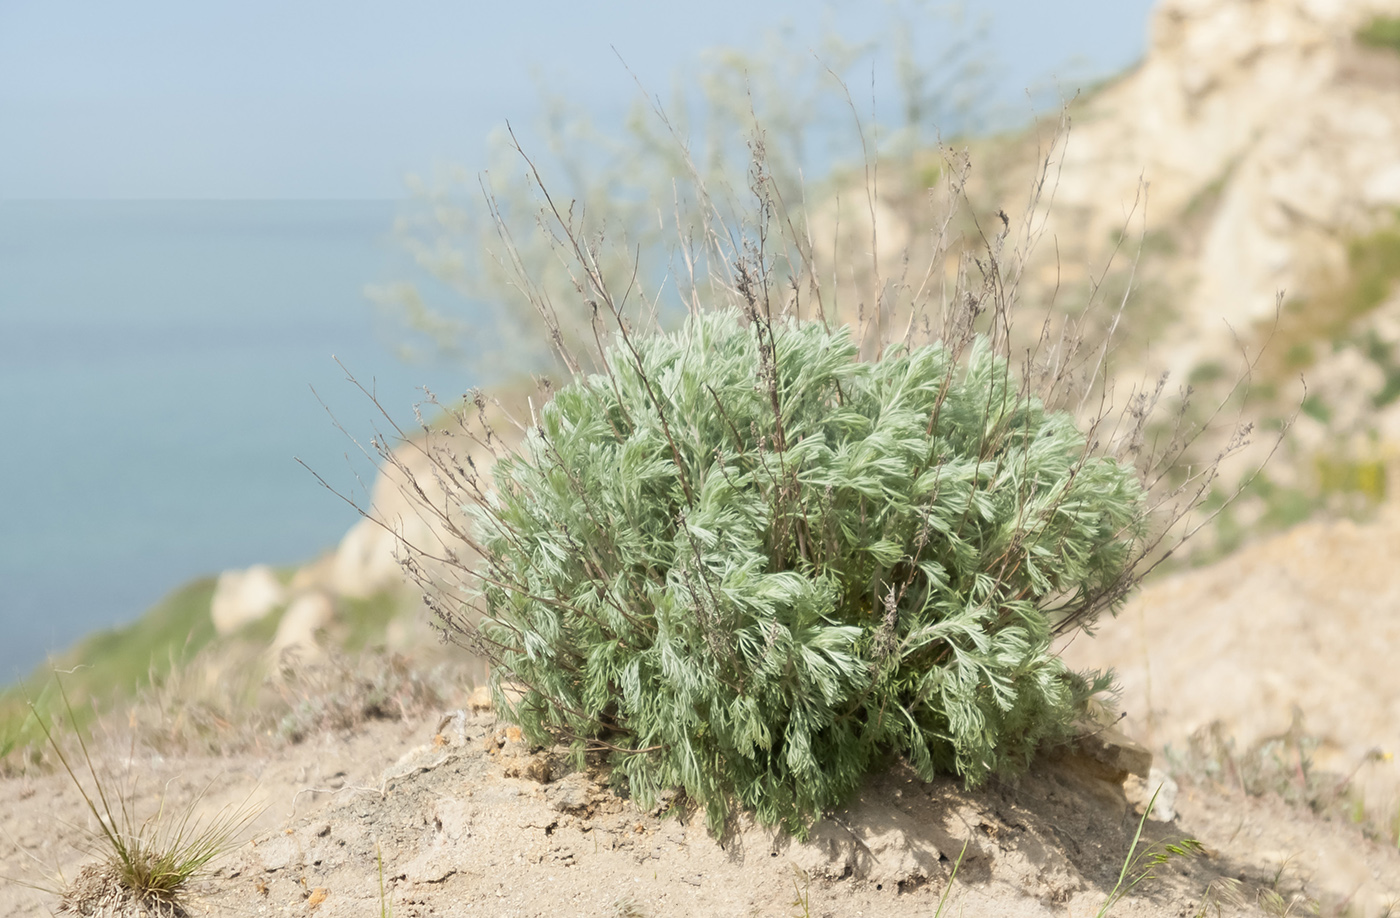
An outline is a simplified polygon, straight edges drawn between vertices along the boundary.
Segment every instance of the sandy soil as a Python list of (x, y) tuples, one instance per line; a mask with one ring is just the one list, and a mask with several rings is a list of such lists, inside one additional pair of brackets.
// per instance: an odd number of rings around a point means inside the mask
[[(109, 788), (126, 787), (138, 816), (194, 805), (215, 814), (254, 796), (266, 808), (188, 900), (193, 915), (598, 916), (935, 916), (947, 890), (947, 915), (1096, 917), (1110, 897), (1131, 849), (1145, 782), (1116, 772), (1078, 747), (1047, 751), (1026, 775), (969, 792), (946, 778), (927, 785), (897, 766), (872, 779), (858, 799), (820, 823), (803, 845), (748, 824), (717, 841), (683, 805), (645, 813), (610, 789), (602, 772), (571, 773), (558, 755), (524, 748), (515, 732), (466, 697), (462, 672), (435, 683), (364, 681), (345, 668), (303, 672), (288, 715), (317, 699), (298, 743), (276, 738), (277, 718), (251, 718), (227, 754), (156, 752), (113, 728), (100, 732), (93, 751)], [(1215, 566), (1165, 579), (1147, 588), (1094, 640), (1079, 638), (1065, 652), (1073, 666), (1113, 665), (1121, 673), (1126, 728), (1149, 744), (1180, 783), (1173, 820), (1146, 824), (1144, 848), (1199, 840), (1196, 855), (1135, 864), (1154, 873), (1113, 906), (1113, 915), (1315, 914), (1375, 917), (1400, 913), (1400, 859), (1392, 829), (1326, 788), (1353, 788), (1368, 807), (1393, 789), (1394, 762), (1367, 750), (1395, 748), (1394, 602), (1398, 580), (1388, 562), (1400, 547), (1400, 511), (1387, 511), (1371, 524), (1315, 523), (1246, 549)], [(91, 861), (92, 815), (67, 775), (38, 773), (0, 781), (0, 877), (0, 914), (26, 918), (58, 912), (60, 889)], [(1212, 764), (1185, 757), (1194, 732), (1214, 721), (1233, 744)], [(434, 665), (420, 648), (383, 672), (425, 674)], [(407, 702), (369, 709), (361, 695), (380, 683)], [(1243, 780), (1251, 753), (1273, 765), (1267, 780)], [(202, 683), (198, 674), (170, 691), (190, 693)], [(1308, 734), (1287, 730), (1295, 707)]]
[(1400, 643), (1400, 504), (1388, 504), (1369, 522), (1317, 520), (1248, 546), (1216, 564), (1155, 581), (1134, 597), (1116, 620), (1103, 622), (1095, 639), (1078, 636), (1061, 652), (1075, 669), (1112, 667), (1117, 672), (1127, 729), (1166, 758), (1185, 756), (1200, 733), (1212, 726), (1233, 742), (1232, 755), (1243, 757), (1266, 746), (1298, 767), (1316, 767), (1346, 779), (1346, 792), (1394, 835), (1400, 828), (1400, 669), (1394, 664)]
[[(487, 710), (409, 722), (371, 722), (354, 731), (316, 736), (302, 743), (227, 757), (169, 758), (102, 754), (108, 767), (141, 774), (132, 799), (140, 814), (152, 812), (163, 789), (169, 810), (207, 789), (199, 807), (212, 813), (257, 793), (267, 808), (190, 898), (192, 915), (380, 915), (381, 904), (396, 916), (932, 916), (961, 857), (946, 913), (984, 916), (1094, 916), (1109, 897), (1129, 852), (1138, 817), (1110, 768), (1072, 747), (1050, 751), (1025, 776), (969, 792), (950, 779), (924, 784), (899, 766), (873, 779), (854, 802), (815, 826), (810, 841), (799, 843), (746, 823), (721, 841), (710, 836), (699, 815), (674, 806), (647, 813), (608, 789), (600, 773), (569, 773), (560, 757), (527, 748)], [(1198, 857), (1170, 859), (1113, 908), (1114, 915), (1299, 914), (1311, 907), (1325, 914), (1381, 915), (1400, 894), (1400, 855), (1343, 821), (1328, 821), (1275, 799), (1249, 797), (1204, 783), (1182, 789), (1173, 823), (1148, 822), (1143, 843), (1160, 846), (1193, 836), (1204, 845)], [(71, 781), (61, 773), (0, 782), (0, 874), (45, 886), (73, 879), (89, 855), (80, 850), (92, 821)], [(56, 894), (0, 883), (0, 906), (17, 918), (50, 914), (59, 908)]]

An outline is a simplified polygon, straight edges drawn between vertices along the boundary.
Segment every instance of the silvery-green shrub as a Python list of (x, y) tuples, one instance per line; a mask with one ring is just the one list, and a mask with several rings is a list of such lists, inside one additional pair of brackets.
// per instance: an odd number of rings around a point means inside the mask
[(841, 803), (881, 762), (902, 755), (922, 777), (953, 771), (971, 784), (1024, 766), (1040, 743), (1063, 734), (1104, 679), (1070, 672), (1049, 646), (1057, 624), (1086, 621), (1120, 600), (1146, 516), (1143, 492), (1133, 469), (1092, 452), (1068, 413), (1050, 411), (1020, 387), (1007, 362), (979, 339), (956, 358), (940, 343), (861, 362), (848, 333), (813, 322), (765, 322), (719, 312), (693, 315), (678, 332), (622, 340), (605, 354), (606, 373), (579, 377), (540, 409), (522, 450), (495, 466), (496, 491), (479, 513), (485, 551), (481, 637), (492, 649), (496, 703), (535, 741), (606, 753), (616, 774), (644, 802), (678, 786), (720, 827), (735, 805), (800, 834), (825, 809)]

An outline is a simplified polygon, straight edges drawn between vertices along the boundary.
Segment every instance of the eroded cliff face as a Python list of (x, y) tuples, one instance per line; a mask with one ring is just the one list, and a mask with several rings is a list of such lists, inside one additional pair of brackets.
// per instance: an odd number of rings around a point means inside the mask
[[(1169, 373), (1168, 394), (1193, 385), (1198, 411), (1218, 403), (1251, 362), (1249, 402), (1241, 417), (1256, 423), (1252, 446), (1220, 482), (1223, 493), (1266, 460), (1278, 429), (1293, 423), (1254, 494), (1230, 513), (1220, 551), (1252, 532), (1279, 528), (1317, 509), (1373, 509), (1400, 480), (1400, 158), (1400, 50), (1361, 41), (1360, 32), (1379, 18), (1400, 18), (1397, 0), (1165, 0), (1153, 14), (1148, 54), (1137, 68), (1071, 105), (1069, 138), (1051, 155), (1050, 188), (1037, 207), (1046, 228), (1031, 262), (1024, 299), (1031, 304), (1054, 297), (1062, 308), (1081, 309), (1093, 284), (1101, 282), (1099, 311), (1112, 312), (1125, 289), (1117, 376), (1131, 380)], [(1010, 208), (1024, 198), (1024, 175), (999, 181), (981, 196)], [(1198, 463), (1222, 444), (1206, 443)]]
[(1179, 321), (1184, 330), (1214, 332), (1224, 320), (1239, 329), (1272, 316), (1278, 291), (1304, 295), (1346, 267), (1346, 241), (1390, 219), (1400, 199), (1400, 53), (1359, 43), (1356, 32), (1376, 15), (1400, 16), (1400, 3), (1387, 0), (1165, 0), (1153, 14), (1149, 52), (1138, 68), (1100, 92), (1077, 112), (1050, 218), (1056, 232), (1073, 237), (1082, 230), (1089, 251), (1120, 228), (1146, 182), (1148, 228), (1170, 231), (1204, 208), (1209, 211), (1185, 266)]
[[(1306, 751), (1314, 764), (1343, 777), (1373, 814), (1393, 816), (1400, 791), (1399, 689), (1392, 662), (1400, 640), (1394, 608), (1400, 585), (1400, 514), (1394, 495), (1400, 476), (1400, 164), (1400, 51), (1360, 42), (1357, 32), (1378, 16), (1400, 17), (1400, 4), (1389, 0), (1166, 0), (1154, 13), (1149, 54), (1139, 67), (1078, 106), (1049, 223), (1065, 251), (1096, 264), (1118, 230), (1141, 231), (1141, 190), (1147, 188), (1146, 244), (1139, 266), (1156, 330), (1138, 354), (1144, 368), (1163, 368), (1205, 387), (1271, 338), (1256, 371), (1255, 419), (1298, 417), (1265, 473), (1270, 488), (1245, 500), (1235, 521), (1251, 544), (1211, 566), (1151, 582), (1095, 639), (1077, 638), (1064, 652), (1073, 666), (1117, 668), (1130, 732), (1180, 757), (1215, 724), (1241, 760), (1266, 747), (1284, 758)], [(1360, 511), (1361, 522), (1319, 516), (1280, 535), (1258, 538), (1260, 520), (1289, 521), (1279, 505), (1283, 493), (1306, 509)]]
[[(1044, 313), (1091, 314), (1090, 336), (1115, 327), (1114, 376), (1129, 384), (1168, 372), (1167, 397), (1191, 384), (1201, 411), (1219, 402), (1254, 360), (1248, 412), (1260, 431), (1278, 430), (1308, 402), (1267, 476), (1297, 502), (1334, 505), (1332, 491), (1349, 490), (1400, 452), (1400, 49), (1362, 42), (1358, 34), (1379, 17), (1400, 18), (1400, 0), (1165, 0), (1153, 13), (1148, 53), (1135, 69), (1067, 104), (1067, 135), (1049, 118), (1019, 136), (972, 140), (967, 195), (980, 222), (954, 226), (972, 239), (999, 231), (997, 210), (1010, 216), (1004, 263), (1026, 258), (1019, 288), (1022, 331), (1033, 337)], [(941, 179), (930, 190), (926, 176), (954, 173), (958, 157), (929, 152), (906, 163), (881, 164), (881, 201), (867, 205), (860, 172), (840, 185), (840, 248), (898, 278), (903, 257), (922, 265), (947, 200)], [(813, 222), (819, 255), (849, 274), (853, 258), (835, 258), (835, 206), (818, 206)], [(1252, 470), (1264, 460), (1274, 440), (1260, 432), (1238, 468)], [(1258, 504), (1240, 517), (1246, 531), (1280, 509)], [(1212, 455), (1224, 442), (1203, 443), (1197, 461)], [(958, 268), (954, 257), (944, 266), (950, 279)], [(842, 289), (842, 303), (862, 302)], [(1032, 191), (1042, 163), (1044, 185)]]

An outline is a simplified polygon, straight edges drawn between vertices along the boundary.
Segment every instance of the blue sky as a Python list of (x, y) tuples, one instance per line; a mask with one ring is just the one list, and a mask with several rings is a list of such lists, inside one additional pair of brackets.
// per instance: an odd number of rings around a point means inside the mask
[[(824, 28), (853, 39), (872, 38), (891, 22), (887, 4), (838, 2), (826, 7), (797, 0), (708, 0), (700, 5), (638, 0), (602, 4), (545, 0), (494, 2), (311, 0), (131, 0), (115, 3), (62, 0), (0, 0), (0, 198), (393, 198), (402, 196), (404, 175), (445, 162), (484, 166), (487, 135), (507, 118), (528, 124), (539, 112), (540, 85), (586, 109), (602, 122), (619, 117), (638, 90), (610, 48), (614, 47), (647, 87), (667, 91), (677, 73), (693, 72), (704, 50), (720, 46), (757, 50), (765, 33), (786, 29), (795, 48), (816, 43)], [(1136, 61), (1145, 50), (1149, 0), (989, 0), (963, 4), (963, 23), (985, 23), (987, 61), (995, 68), (997, 105), (1015, 107), (1029, 87), (1043, 88), (1056, 77), (1069, 93), (1090, 78), (1116, 72)], [(906, 1), (900, 7), (922, 24), (915, 47), (933, 56), (949, 21)]]

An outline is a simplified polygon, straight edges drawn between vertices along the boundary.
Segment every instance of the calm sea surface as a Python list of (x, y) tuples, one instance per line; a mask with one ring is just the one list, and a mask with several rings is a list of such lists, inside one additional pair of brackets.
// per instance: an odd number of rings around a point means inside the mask
[[(424, 383), (443, 393), (460, 393), (476, 381), (461, 367), (407, 366), (395, 358), (396, 329), (364, 298), (364, 285), (403, 277), (403, 265), (387, 236), (397, 206), (391, 202), (0, 202), (0, 682), (12, 680), (89, 630), (131, 621), (173, 587), (196, 575), (258, 562), (292, 563), (315, 556), (335, 543), (353, 521), (355, 512), (319, 485), (293, 458), (301, 458), (346, 492), (356, 487), (351, 461), (357, 448), (332, 423), (312, 386), (349, 431), (364, 440), (373, 434), (374, 408), (346, 382), (333, 354), (363, 381), (373, 379), (382, 403), (410, 423)], [(363, 458), (354, 462), (362, 477), (372, 474)]]

